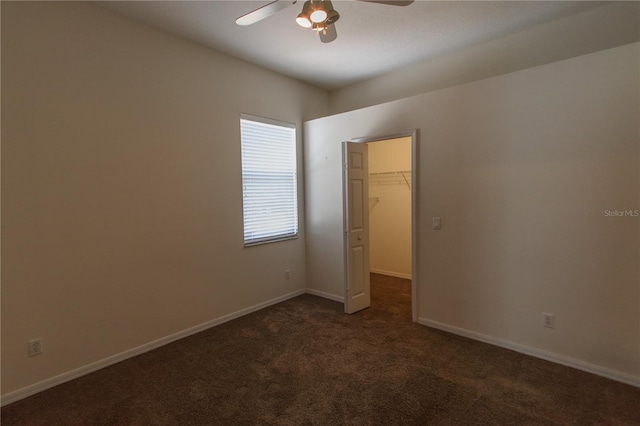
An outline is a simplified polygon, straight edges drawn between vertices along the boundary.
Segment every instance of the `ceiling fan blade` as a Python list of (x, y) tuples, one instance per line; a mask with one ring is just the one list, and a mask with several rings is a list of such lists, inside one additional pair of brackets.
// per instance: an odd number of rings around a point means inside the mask
[(414, 2), (414, 0), (358, 0), (360, 1), (367, 2), (376, 3), (395, 6), (407, 6)]
[(240, 17), (236, 19), (236, 24), (244, 26), (253, 24), (268, 17), (285, 8), (297, 2), (297, 0), (293, 0), (285, 1), (276, 0), (263, 6)]
[(321, 42), (325, 43), (329, 43), (333, 41), (337, 38), (337, 32), (335, 24), (330, 24), (332, 25), (328, 25), (324, 31), (320, 31), (318, 32), (320, 37)]

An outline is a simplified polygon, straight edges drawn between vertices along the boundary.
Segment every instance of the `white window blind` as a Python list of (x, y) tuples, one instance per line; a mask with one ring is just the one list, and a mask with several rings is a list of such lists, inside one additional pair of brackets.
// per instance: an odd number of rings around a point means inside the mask
[(253, 117), (241, 116), (241, 125), (242, 175), (243, 186), (244, 244), (247, 246), (280, 240), (296, 238), (298, 233), (297, 173), (296, 150), (296, 131), (294, 125)]

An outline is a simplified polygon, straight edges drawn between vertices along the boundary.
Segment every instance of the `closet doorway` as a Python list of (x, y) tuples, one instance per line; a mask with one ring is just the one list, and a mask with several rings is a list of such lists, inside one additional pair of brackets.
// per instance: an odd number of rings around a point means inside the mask
[(368, 178), (369, 216), (369, 240), (370, 246), (369, 255), (371, 291), (371, 303), (374, 308), (389, 310), (392, 315), (411, 320), (412, 239), (412, 141), (410, 136), (368, 143), (369, 174)]
[[(405, 134), (376, 138), (361, 138), (344, 143), (345, 177), (345, 273), (347, 284), (345, 291), (345, 313), (352, 313), (376, 303), (375, 294), (371, 295), (371, 285), (385, 287), (380, 297), (402, 300), (403, 310), (412, 312), (410, 318), (415, 322), (417, 318), (417, 270), (416, 266), (417, 250), (416, 244), (417, 222), (416, 184), (417, 180), (417, 130)], [(356, 171), (351, 170), (353, 165), (363, 165), (366, 177), (360, 178)], [(361, 238), (357, 237), (361, 225), (366, 233)], [(364, 195), (362, 209), (358, 208), (360, 198), (358, 194)], [(353, 161), (362, 157), (364, 161)], [(357, 236), (352, 242), (350, 236)], [(399, 293), (394, 293), (395, 285)]]

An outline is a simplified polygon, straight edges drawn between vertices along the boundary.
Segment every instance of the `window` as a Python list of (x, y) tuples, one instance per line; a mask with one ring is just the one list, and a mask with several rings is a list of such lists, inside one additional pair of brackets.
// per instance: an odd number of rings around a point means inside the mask
[(296, 147), (296, 132), (295, 125), (266, 119), (241, 115), (241, 136), (243, 200), (244, 234), (244, 245), (248, 246), (270, 242), (296, 238), (298, 233), (297, 174)]

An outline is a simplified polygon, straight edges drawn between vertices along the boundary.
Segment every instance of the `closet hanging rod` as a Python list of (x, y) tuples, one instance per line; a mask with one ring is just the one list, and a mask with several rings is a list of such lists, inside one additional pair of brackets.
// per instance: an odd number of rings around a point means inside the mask
[(402, 175), (411, 173), (411, 170), (406, 170), (404, 171), (399, 171), (381, 172), (377, 172), (369, 173), (369, 176), (390, 176), (402, 174)]
[(410, 169), (405, 171), (401, 171), (379, 172), (369, 173), (369, 185), (387, 185), (406, 184), (409, 189), (411, 189), (411, 173)]

